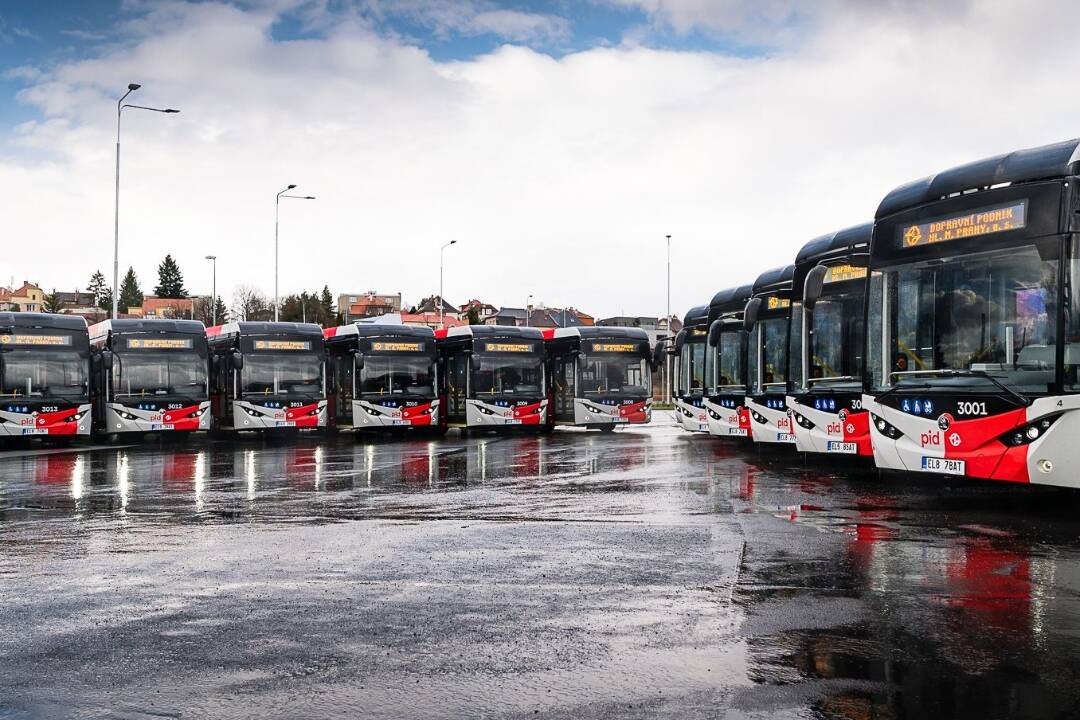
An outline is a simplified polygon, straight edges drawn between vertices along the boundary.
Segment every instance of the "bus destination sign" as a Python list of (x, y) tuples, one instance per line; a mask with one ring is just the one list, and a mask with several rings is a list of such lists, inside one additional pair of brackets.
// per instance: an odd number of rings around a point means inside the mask
[(768, 310), (786, 309), (790, 307), (791, 303), (790, 299), (774, 296), (769, 296), (767, 299), (766, 306)]
[(17, 334), (4, 334), (0, 336), (0, 345), (50, 346), (72, 346), (72, 337), (69, 335), (39, 335)]
[(403, 342), (399, 341), (395, 342), (378, 341), (372, 343), (372, 350), (375, 352), (423, 352), (425, 344), (421, 342)]
[(528, 353), (533, 351), (534, 347), (532, 343), (517, 343), (495, 342), (488, 342), (484, 344), (484, 352), (491, 352), (516, 353)]
[(633, 343), (592, 342), (592, 352), (597, 353), (633, 353), (638, 351), (639, 346)]
[(1027, 201), (1022, 201), (1014, 204), (981, 209), (968, 213), (901, 227), (897, 229), (897, 243), (902, 250), (955, 240), (1026, 228), (1026, 217)]
[(866, 278), (868, 269), (864, 266), (854, 266), (847, 263), (842, 265), (829, 266), (824, 279), (825, 284)]
[(304, 351), (311, 351), (311, 341), (272, 340), (254, 340), (254, 350)]
[(135, 350), (139, 349), (152, 350), (192, 349), (193, 343), (192, 338), (127, 338), (126, 343), (128, 349)]

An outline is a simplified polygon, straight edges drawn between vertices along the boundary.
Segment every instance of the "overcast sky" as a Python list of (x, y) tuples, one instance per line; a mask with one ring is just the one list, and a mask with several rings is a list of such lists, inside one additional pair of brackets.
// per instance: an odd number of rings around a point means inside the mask
[(148, 293), (165, 252), (178, 258), (191, 292), (209, 292), (208, 252), (219, 256), (219, 292), (242, 282), (273, 291), (274, 194), (290, 182), (318, 200), (282, 202), (281, 293), (328, 284), (333, 292), (399, 291), (412, 301), (438, 289), (440, 244), (459, 240), (446, 254), (446, 297), (459, 303), (473, 296), (498, 305), (523, 305), (528, 294), (550, 305), (574, 304), (596, 315), (663, 313), (665, 299), (664, 234), (672, 234), (673, 310), (681, 313), (726, 286), (750, 282), (764, 269), (791, 261), (799, 247), (817, 235), (870, 219), (882, 194), (899, 184), (980, 157), (1080, 135), (1080, 54), (1074, 50), (1080, 2), (902, 2), (854, 0), (575, 0), (505, 3), (483, 0), (277, 0), (218, 3), (68, 0), (56, 3), (0, 3), (0, 192), (3, 202), (0, 284), (27, 279), (64, 290), (82, 286), (98, 267), (111, 279), (116, 99), (130, 81), (144, 84), (131, 102), (181, 108), (179, 115), (124, 111), (120, 271), (133, 264)]

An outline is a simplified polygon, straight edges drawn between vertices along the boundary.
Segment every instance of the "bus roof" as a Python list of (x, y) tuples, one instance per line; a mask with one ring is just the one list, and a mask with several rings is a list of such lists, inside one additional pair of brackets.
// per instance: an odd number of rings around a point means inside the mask
[(899, 186), (886, 195), (879, 205), (875, 217), (876, 221), (895, 213), (966, 191), (986, 188), (997, 185), (1012, 184), (1070, 176), (1080, 172), (1080, 138), (1039, 147), (1019, 150), (963, 165)]
[(692, 308), (685, 314), (683, 323), (685, 327), (703, 327), (707, 326), (709, 305), (700, 305)]
[(221, 325), (206, 328), (207, 337), (214, 337), (234, 334), (247, 335), (294, 335), (323, 337), (322, 327), (313, 323), (279, 322), (256, 322), (232, 322)]
[(83, 316), (45, 313), (17, 312), (0, 312), (0, 328), (46, 328), (72, 330), (87, 330), (87, 325)]
[(632, 327), (579, 326), (581, 327), (558, 328), (553, 330), (552, 337), (556, 339), (562, 338), (577, 337), (589, 339), (598, 338), (628, 339), (647, 342), (649, 338), (648, 334), (644, 329)]
[(710, 323), (724, 313), (740, 311), (744, 309), (747, 301), (751, 298), (753, 291), (753, 285), (743, 285), (737, 287), (727, 288), (716, 293), (710, 302), (708, 316)]
[(531, 327), (488, 325), (466, 325), (448, 328), (444, 331), (436, 331), (436, 338), (463, 338), (472, 336), (478, 338), (505, 337), (519, 337), (533, 339), (543, 339), (541, 328)]
[(794, 265), (781, 266), (764, 272), (758, 277), (753, 286), (753, 293), (756, 295), (772, 292), (790, 290), (794, 274)]
[(91, 326), (89, 330), (91, 338), (99, 338), (106, 335), (111, 331), (126, 332), (164, 332), (182, 334), (205, 335), (206, 329), (201, 321), (188, 320), (123, 318), (112, 320), (106, 320)]
[(864, 252), (868, 250), (873, 228), (873, 223), (864, 223), (815, 238), (802, 247), (796, 257), (796, 265), (815, 264), (821, 260), (833, 256), (842, 255), (846, 252)]
[(351, 337), (384, 337), (388, 336), (425, 338), (430, 339), (435, 338), (435, 333), (431, 328), (424, 326), (381, 324), (353, 324), (341, 326), (323, 329), (325, 339)]

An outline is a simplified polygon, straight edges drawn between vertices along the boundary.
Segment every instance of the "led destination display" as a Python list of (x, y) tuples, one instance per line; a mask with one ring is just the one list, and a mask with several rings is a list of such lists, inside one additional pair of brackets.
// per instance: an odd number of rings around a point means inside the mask
[(255, 350), (301, 351), (307, 351), (311, 350), (311, 341), (273, 340), (255, 340), (253, 346)]
[(848, 264), (831, 266), (827, 270), (824, 280), (825, 284), (866, 278), (867, 274), (867, 268), (862, 266), (855, 266)]
[(126, 341), (126, 348), (133, 350), (137, 350), (141, 349), (150, 350), (185, 349), (193, 349), (193, 340), (190, 338), (128, 338)]
[(375, 352), (422, 352), (425, 348), (425, 344), (421, 342), (406, 342), (396, 341), (392, 342), (382, 341), (372, 342), (372, 350)]
[(0, 336), (0, 345), (53, 346), (72, 346), (72, 338), (68, 335), (43, 335), (5, 334)]
[(897, 244), (902, 249), (906, 249), (955, 240), (1026, 228), (1026, 217), (1027, 201), (1022, 201), (1018, 203), (976, 210), (969, 213), (938, 219), (923, 223), (901, 226), (897, 231)]
[(527, 353), (535, 351), (533, 343), (516, 343), (494, 342), (484, 343), (484, 352), (490, 352), (513, 353)]

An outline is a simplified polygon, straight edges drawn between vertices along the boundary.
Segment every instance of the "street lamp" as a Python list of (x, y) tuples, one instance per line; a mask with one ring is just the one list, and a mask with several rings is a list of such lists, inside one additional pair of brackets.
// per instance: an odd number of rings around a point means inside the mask
[(278, 265), (279, 247), (279, 216), (280, 198), (286, 198), (308, 200), (314, 200), (315, 196), (299, 196), (286, 194), (288, 191), (297, 188), (296, 184), (289, 184), (286, 188), (276, 194), (275, 203), (275, 231), (274, 254), (274, 319), (276, 323), (279, 319)]
[(212, 262), (212, 325), (217, 326), (216, 317), (216, 302), (217, 298), (216, 291), (216, 263), (217, 255), (208, 255), (204, 258)]
[[(672, 235), (666, 235), (667, 247), (667, 293), (666, 316), (666, 329), (668, 342), (670, 342), (671, 334), (670, 285), (671, 287), (671, 260), (670, 252)], [(665, 374), (666, 396), (665, 401), (670, 404), (672, 400), (671, 353), (665, 353)]]
[(179, 110), (168, 108), (156, 108), (131, 104), (123, 104), (124, 100), (133, 92), (140, 89), (141, 85), (136, 83), (130, 83), (125, 93), (117, 102), (117, 129), (116, 152), (115, 193), (114, 220), (114, 273), (112, 293), (112, 318), (116, 319), (118, 312), (118, 273), (119, 263), (118, 256), (119, 200), (120, 178), (120, 133), (122, 110), (128, 108), (171, 114), (179, 113)]
[(457, 243), (456, 239), (451, 241), (441, 246), (440, 251), (440, 274), (439, 297), (439, 311), (440, 329), (445, 328), (444, 319), (443, 279), (444, 257), (444, 253), (445, 249)]
[(531, 306), (533, 295), (529, 294), (527, 297), (527, 301), (525, 310), (526, 314), (526, 327), (531, 326)]

